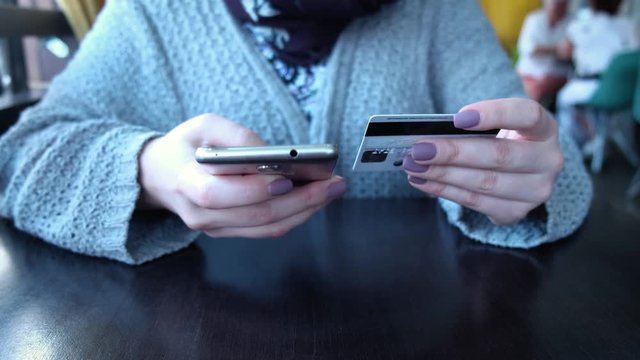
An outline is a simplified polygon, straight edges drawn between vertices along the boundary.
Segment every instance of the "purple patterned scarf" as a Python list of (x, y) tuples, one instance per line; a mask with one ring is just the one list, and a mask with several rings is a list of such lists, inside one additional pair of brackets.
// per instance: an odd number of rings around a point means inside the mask
[(280, 59), (292, 65), (308, 66), (317, 62), (328, 55), (343, 28), (353, 19), (376, 11), (384, 4), (394, 2), (398, 0), (224, 0), (233, 15), (243, 23), (248, 23), (269, 29), (272, 33), (269, 43)]

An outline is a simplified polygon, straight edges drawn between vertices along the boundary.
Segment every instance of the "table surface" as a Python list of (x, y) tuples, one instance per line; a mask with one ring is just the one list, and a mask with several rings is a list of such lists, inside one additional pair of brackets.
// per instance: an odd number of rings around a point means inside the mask
[(530, 251), (517, 251), (481, 245), (465, 238), (447, 223), (444, 215), (433, 200), (354, 200), (337, 202), (283, 238), (271, 240), (212, 239), (202, 238), (185, 250), (138, 267), (72, 254), (20, 233), (7, 222), (0, 223), (0, 358), (112, 359), (131, 358), (312, 359), (495, 358), (526, 359), (568, 358), (620, 359), (640, 357), (640, 241), (635, 230), (637, 220), (611, 202), (601, 201), (595, 205), (585, 226), (571, 238)]

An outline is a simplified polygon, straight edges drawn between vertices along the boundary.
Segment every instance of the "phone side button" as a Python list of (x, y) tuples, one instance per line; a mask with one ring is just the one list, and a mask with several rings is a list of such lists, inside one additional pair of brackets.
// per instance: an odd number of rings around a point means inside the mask
[(272, 173), (281, 171), (281, 166), (277, 164), (263, 164), (257, 166), (257, 171), (260, 173), (265, 173), (270, 174)]

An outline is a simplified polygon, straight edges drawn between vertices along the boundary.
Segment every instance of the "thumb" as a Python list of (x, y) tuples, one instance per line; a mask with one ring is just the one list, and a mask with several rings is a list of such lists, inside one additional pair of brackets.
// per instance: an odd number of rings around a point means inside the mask
[(203, 114), (186, 121), (175, 128), (173, 131), (179, 132), (182, 138), (189, 142), (193, 147), (206, 146), (224, 147), (239, 146), (262, 146), (266, 143), (254, 132), (248, 128), (243, 126), (238, 123), (214, 114)]

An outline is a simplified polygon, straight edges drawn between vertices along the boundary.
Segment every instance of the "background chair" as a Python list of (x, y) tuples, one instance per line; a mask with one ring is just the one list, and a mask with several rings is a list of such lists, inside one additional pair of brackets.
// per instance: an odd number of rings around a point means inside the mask
[(640, 160), (636, 152), (632, 118), (631, 111), (638, 80), (638, 69), (640, 62), (640, 51), (622, 53), (615, 57), (601, 77), (596, 91), (589, 102), (585, 104), (588, 118), (594, 126), (595, 133), (593, 141), (593, 155), (591, 163), (592, 172), (599, 173), (603, 164), (605, 149), (608, 140), (612, 140), (632, 166), (636, 167), (640, 164)]
[[(635, 175), (633, 176), (627, 191), (627, 197), (632, 199), (640, 194), (640, 166), (638, 166)], [(636, 121), (636, 123), (640, 124), (640, 81), (637, 79), (633, 102), (633, 116)], [(640, 79), (640, 62), (638, 68), (638, 76)]]

